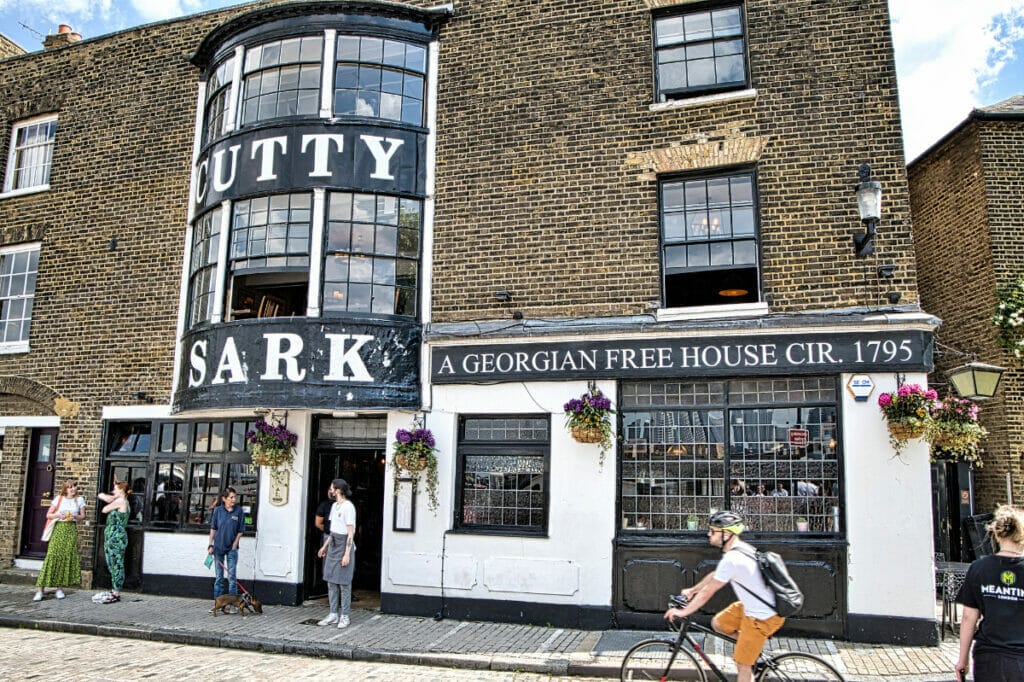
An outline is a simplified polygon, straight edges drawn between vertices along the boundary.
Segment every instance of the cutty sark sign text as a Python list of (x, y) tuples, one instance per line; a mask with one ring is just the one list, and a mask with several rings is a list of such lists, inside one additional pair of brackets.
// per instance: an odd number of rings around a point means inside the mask
[(933, 339), (931, 333), (913, 330), (904, 332), (812, 333), (782, 335), (682, 338), (632, 339), (611, 341), (502, 344), (434, 348), (431, 355), (431, 380), (435, 383), (467, 383), (502, 380), (539, 380), (598, 377), (619, 377), (623, 378), (826, 373), (876, 371), (930, 371), (933, 366)]

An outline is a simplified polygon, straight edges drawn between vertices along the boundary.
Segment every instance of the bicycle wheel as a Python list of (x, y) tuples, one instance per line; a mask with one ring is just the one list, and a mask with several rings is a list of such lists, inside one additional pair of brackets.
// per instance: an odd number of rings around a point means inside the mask
[(801, 653), (788, 653), (773, 657), (766, 657), (766, 666), (757, 678), (758, 682), (845, 682), (843, 677), (832, 665), (813, 655)]
[(641, 680), (696, 680), (700, 682), (706, 682), (705, 673), (695, 656), (686, 649), (679, 649), (669, 671), (665, 672), (675, 647), (675, 643), (663, 640), (646, 640), (637, 644), (625, 655), (620, 672), (620, 681), (631, 682)]

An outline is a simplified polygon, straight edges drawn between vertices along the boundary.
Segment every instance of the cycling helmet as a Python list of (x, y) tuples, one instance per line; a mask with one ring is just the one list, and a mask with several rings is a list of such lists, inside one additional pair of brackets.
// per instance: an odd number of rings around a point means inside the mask
[(730, 510), (722, 510), (711, 515), (708, 523), (709, 527), (715, 530), (720, 530), (727, 531), (735, 535), (741, 534), (745, 528), (743, 521), (743, 517), (739, 514)]

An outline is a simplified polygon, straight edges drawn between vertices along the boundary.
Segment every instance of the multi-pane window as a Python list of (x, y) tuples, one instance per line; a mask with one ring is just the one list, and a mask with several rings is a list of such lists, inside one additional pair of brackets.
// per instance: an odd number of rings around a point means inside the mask
[(755, 181), (751, 171), (718, 176), (664, 181), (660, 185), (663, 259), (663, 289), (665, 306), (669, 308), (755, 302), (759, 300), (758, 244), (755, 211)]
[(837, 399), (834, 378), (770, 378), (721, 381), (625, 382), (620, 403), (624, 435), (620, 495), (623, 529), (634, 531), (659, 531), (706, 530), (707, 519), (713, 511), (728, 508), (743, 514), (750, 529), (757, 531), (840, 533), (840, 465), (838, 455)]
[(9, 192), (36, 188), (45, 189), (49, 184), (52, 157), (57, 125), (57, 116), (47, 116), (16, 124), (13, 128), (4, 191)]
[(656, 70), (658, 102), (705, 92), (746, 86), (747, 79), (743, 17), (740, 5), (659, 16), (654, 19)]
[(232, 94), (232, 82), (235, 60), (234, 55), (218, 65), (211, 75), (207, 83), (204, 118), (205, 126), (205, 141), (209, 143), (218, 138), (227, 128), (230, 99)]
[(28, 350), (29, 336), (38, 268), (39, 246), (35, 244), (0, 249), (0, 352), (20, 352)]
[(235, 202), (232, 214), (230, 257), (231, 281), (231, 319), (305, 315), (309, 270), (309, 249), (311, 222), (311, 195), (307, 193), (276, 195)]
[(190, 267), (190, 300), (189, 327), (211, 319), (214, 310), (217, 263), (220, 240), (221, 210), (218, 208), (203, 215), (195, 224), (193, 231), (193, 240)]
[(323, 39), (322, 35), (272, 41), (250, 48), (245, 54), (241, 111), (241, 125), (248, 125), (261, 121), (284, 117), (299, 116), (316, 116), (319, 111)]
[(217, 420), (219, 421), (114, 423), (110, 425), (106, 469), (120, 480), (129, 480), (132, 490), (132, 519), (153, 528), (174, 529), (188, 528), (206, 530), (220, 494), (228, 486), (235, 488), (245, 516), (248, 530), (254, 530), (258, 499), (258, 467), (252, 464), (246, 448), (245, 433), (253, 428), (253, 421)]
[(325, 313), (341, 311), (415, 316), (418, 278), (422, 205), (420, 200), (381, 195), (335, 192), (330, 195), (324, 266), (323, 309)]
[(523, 534), (542, 534), (546, 532), (549, 508), (549, 493), (550, 419), (546, 416), (463, 416), (459, 424), (458, 463), (460, 485), (457, 491), (455, 527), (462, 529)]
[(334, 105), (336, 115), (352, 115), (372, 117), (418, 125), (423, 124), (426, 62), (426, 50), (423, 46), (396, 40), (364, 36), (339, 36), (337, 42)]

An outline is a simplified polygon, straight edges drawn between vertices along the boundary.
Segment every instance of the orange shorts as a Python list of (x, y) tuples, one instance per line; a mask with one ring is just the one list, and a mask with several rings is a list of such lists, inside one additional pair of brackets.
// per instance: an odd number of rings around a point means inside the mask
[(735, 601), (713, 618), (719, 630), (728, 633), (738, 632), (737, 641), (734, 650), (733, 658), (737, 664), (748, 665), (752, 666), (762, 651), (766, 640), (783, 626), (785, 619), (778, 615), (762, 620), (746, 616), (741, 601)]

